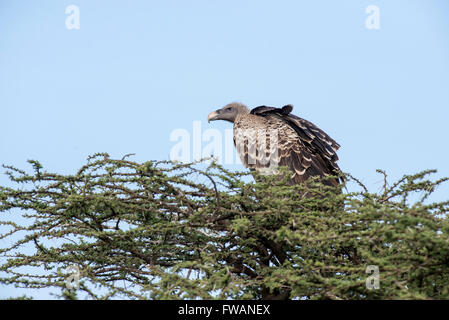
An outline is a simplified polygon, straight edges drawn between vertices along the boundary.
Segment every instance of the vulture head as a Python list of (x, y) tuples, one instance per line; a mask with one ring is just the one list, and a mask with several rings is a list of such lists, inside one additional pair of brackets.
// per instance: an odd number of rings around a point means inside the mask
[(225, 120), (233, 123), (238, 115), (241, 114), (248, 114), (250, 111), (247, 106), (241, 103), (235, 102), (228, 104), (222, 108), (212, 112), (208, 115), (208, 122), (218, 120)]

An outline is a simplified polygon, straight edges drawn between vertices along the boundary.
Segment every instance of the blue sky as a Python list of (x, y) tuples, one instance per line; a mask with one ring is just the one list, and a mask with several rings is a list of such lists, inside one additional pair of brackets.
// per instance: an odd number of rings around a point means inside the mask
[[(26, 159), (38, 159), (47, 170), (72, 173), (83, 164), (88, 155), (98, 152), (109, 152), (114, 158), (136, 152), (135, 160), (167, 159), (174, 144), (169, 138), (172, 131), (181, 128), (191, 131), (194, 120), (201, 120), (202, 129), (217, 128), (223, 131), (231, 125), (217, 122), (208, 124), (206, 120), (208, 113), (232, 101), (239, 101), (251, 106), (293, 104), (295, 114), (315, 123), (341, 144), (339, 155), (341, 168), (359, 178), (374, 192), (382, 186), (381, 179), (374, 169), (382, 168), (394, 178), (426, 169), (438, 168), (438, 176), (449, 176), (448, 122), (449, 112), (449, 2), (445, 0), (398, 0), (228, 1), (168, 1), (54, 0), (26, 1), (0, 0), (0, 163), (27, 167)], [(67, 30), (65, 9), (70, 4), (80, 8), (80, 30)], [(380, 8), (380, 30), (368, 30), (365, 24), (369, 4)], [(0, 286), (0, 298), (8, 296), (12, 289)], [(6, 176), (0, 174), (0, 185), (9, 185)], [(449, 191), (447, 187), (438, 193), (441, 200)]]

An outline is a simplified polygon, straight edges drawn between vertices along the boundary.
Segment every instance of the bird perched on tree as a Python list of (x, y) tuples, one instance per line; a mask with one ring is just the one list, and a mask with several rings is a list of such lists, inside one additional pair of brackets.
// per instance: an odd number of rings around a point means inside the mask
[[(313, 176), (326, 177), (330, 175), (337, 176), (340, 170), (337, 164), (338, 158), (336, 153), (340, 146), (336, 141), (329, 137), (326, 133), (310, 122), (292, 114), (293, 106), (289, 105), (279, 108), (260, 106), (251, 110), (243, 104), (237, 102), (233, 102), (216, 111), (211, 112), (208, 116), (208, 121), (225, 120), (233, 123), (234, 144), (243, 164), (251, 170), (266, 171), (270, 172), (278, 166), (286, 166), (293, 172), (289, 184), (298, 184)], [(334, 179), (324, 179), (324, 183), (329, 185), (338, 186), (341, 181), (338, 177)]]

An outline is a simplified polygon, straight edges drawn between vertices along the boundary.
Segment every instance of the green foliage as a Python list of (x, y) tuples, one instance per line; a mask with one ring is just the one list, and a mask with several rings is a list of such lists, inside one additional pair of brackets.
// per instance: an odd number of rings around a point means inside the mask
[[(6, 165), (8, 175), (18, 188), (0, 187), (0, 241), (7, 246), (0, 249), (0, 283), (29, 288), (59, 288), (61, 298), (78, 299), (82, 293), (93, 299), (123, 298), (154, 299), (447, 299), (449, 271), (449, 222), (447, 216), (449, 202), (427, 203), (427, 199), (444, 180), (432, 181), (427, 178), (433, 171), (406, 176), (389, 186), (385, 172), (383, 191), (373, 194), (348, 174), (346, 181), (360, 185), (359, 192), (341, 192), (314, 179), (305, 185), (287, 186), (285, 182), (288, 173), (284, 168), (279, 176), (258, 176), (257, 183), (245, 182), (248, 173), (231, 172), (216, 164), (182, 164), (163, 161), (137, 163), (124, 158), (120, 160), (110, 159), (107, 154), (95, 154), (74, 176), (46, 172), (37, 161), (29, 161), (34, 171), (30, 173)], [(79, 289), (67, 290), (67, 268), (75, 266), (80, 270)], [(376, 289), (367, 288), (367, 266), (378, 266), (380, 287)], [(17, 216), (25, 218), (26, 223), (17, 223)]]

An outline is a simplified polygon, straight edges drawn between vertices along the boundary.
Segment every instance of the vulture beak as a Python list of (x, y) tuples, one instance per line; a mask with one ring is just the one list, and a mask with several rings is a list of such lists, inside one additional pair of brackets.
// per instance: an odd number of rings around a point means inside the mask
[(217, 111), (215, 111), (211, 112), (208, 116), (208, 121), (210, 124), (210, 121), (218, 120), (219, 116), (220, 116), (219, 111), (218, 109)]

